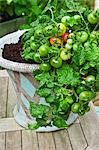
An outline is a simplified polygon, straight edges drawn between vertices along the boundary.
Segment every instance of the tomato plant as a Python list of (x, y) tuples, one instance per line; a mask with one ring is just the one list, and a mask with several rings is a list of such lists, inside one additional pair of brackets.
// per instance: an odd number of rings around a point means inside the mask
[[(31, 29), (23, 35), (22, 40), (23, 38), (23, 57), (26, 61), (30, 61), (35, 60), (33, 61), (39, 64), (39, 69), (33, 71), (34, 78), (39, 82), (39, 85), (36, 92), (38, 96), (45, 98), (45, 103), (47, 103), (47, 106), (42, 104), (36, 104), (30, 101), (30, 113), (32, 117), (35, 117), (37, 122), (36, 127), (32, 126), (31, 128), (37, 128), (41, 126), (45, 126), (54, 125), (63, 128), (67, 127), (66, 121), (71, 112), (76, 113), (80, 116), (84, 115), (84, 114), (90, 110), (89, 104), (91, 100), (95, 97), (98, 83), (98, 77), (97, 75), (99, 71), (99, 46), (98, 48), (99, 42), (99, 33), (97, 21), (94, 20), (95, 19), (97, 20), (99, 11), (90, 11), (80, 7), (75, 5), (70, 5), (72, 4), (68, 0), (66, 6), (74, 9), (67, 10), (63, 9), (55, 12), (56, 6), (52, 7), (52, 8), (47, 5), (45, 10), (41, 14), (36, 21), (31, 24)], [(93, 19), (90, 22), (90, 18)]]

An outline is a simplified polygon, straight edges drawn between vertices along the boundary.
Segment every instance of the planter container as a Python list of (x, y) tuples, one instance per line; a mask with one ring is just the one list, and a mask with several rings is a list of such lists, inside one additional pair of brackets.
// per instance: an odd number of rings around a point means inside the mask
[[(39, 65), (35, 64), (31, 64), (19, 63), (7, 60), (3, 58), (2, 57), (2, 49), (7, 42), (7, 44), (19, 42), (18, 41), (19, 38), (25, 31), (20, 30), (22, 31), (18, 31), (11, 34), (7, 35), (0, 39), (0, 66), (6, 68), (13, 82), (13, 85), (17, 94), (17, 103), (14, 108), (13, 113), (15, 119), (17, 123), (26, 128), (28, 128), (28, 123), (35, 123), (35, 118), (32, 117), (29, 112), (30, 104), (29, 106), (29, 101), (33, 101), (36, 103), (48, 105), (45, 101), (45, 99), (36, 95), (36, 89), (38, 86), (38, 82), (36, 81), (35, 80), (32, 73), (33, 71), (34, 70), (39, 68)], [(60, 129), (54, 126), (51, 127), (47, 126), (49, 127), (41, 127), (36, 130), (36, 131), (41, 132), (46, 132), (58, 130)], [(66, 121), (68, 125), (71, 125), (77, 118), (77, 114), (75, 114), (71, 112), (67, 121)]]
[(26, 23), (26, 19), (28, 18), (24, 17), (19, 17), (21, 18), (12, 19), (12, 20), (1, 23), (0, 24), (0, 37), (1, 37), (7, 34), (18, 30), (19, 26), (25, 23)]

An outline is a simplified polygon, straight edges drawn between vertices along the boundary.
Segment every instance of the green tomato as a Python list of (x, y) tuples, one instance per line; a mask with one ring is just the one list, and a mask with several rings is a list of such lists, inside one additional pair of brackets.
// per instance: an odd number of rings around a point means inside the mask
[(68, 43), (67, 42), (65, 46), (66, 50), (71, 50), (72, 46), (72, 45)]
[(34, 33), (34, 38), (38, 38), (42, 36), (43, 34), (43, 30), (39, 28), (40, 29), (37, 29)]
[(90, 91), (84, 91), (80, 93), (79, 98), (81, 101), (90, 101), (94, 96), (94, 94)]
[(73, 44), (73, 39), (68, 39), (67, 42), (69, 44)]
[(47, 56), (49, 51), (49, 47), (45, 44), (46, 45), (41, 45), (39, 49), (39, 53), (41, 57), (46, 57)]
[(93, 31), (90, 35), (90, 38), (94, 40), (98, 39), (97, 38), (97, 31)]
[(59, 23), (57, 24), (58, 32), (58, 36), (62, 36), (66, 31), (66, 27), (63, 23)]
[(31, 42), (30, 45), (31, 49), (35, 51), (37, 50), (37, 45), (33, 42)]
[(73, 46), (73, 50), (76, 51), (78, 50), (78, 45), (75, 43)]
[(88, 37), (88, 34), (84, 31), (79, 31), (81, 32), (77, 32), (76, 37), (77, 40), (82, 43), (86, 41), (87, 41)]
[(59, 57), (52, 57), (50, 60), (51, 67), (52, 66), (55, 68), (60, 68), (62, 65), (62, 59)]
[(74, 33), (70, 33), (68, 37), (72, 39), (76, 38), (75, 37), (75, 34)]
[(91, 13), (90, 13), (87, 18), (89, 22), (89, 23), (94, 24), (98, 23), (97, 22), (97, 18), (95, 18), (95, 16)]
[(81, 20), (81, 16), (79, 15), (74, 15), (73, 17), (75, 21), (80, 22)]
[(40, 56), (40, 54), (39, 53), (35, 53), (33, 58), (35, 62), (39, 63), (41, 61)]
[(71, 55), (72, 54), (65, 49), (63, 49), (60, 54), (60, 58), (65, 61), (69, 59), (70, 59)]
[(40, 70), (45, 71), (45, 72), (50, 70), (51, 66), (47, 63), (42, 63), (40, 66)]
[(86, 83), (94, 83), (95, 81), (95, 77), (92, 75), (90, 75), (85, 78)]
[(65, 25), (67, 25), (69, 20), (70, 20), (70, 16), (64, 16), (63, 18), (62, 16), (61, 22)]
[(72, 112), (75, 113), (79, 113), (79, 112), (81, 108), (81, 107), (80, 103), (74, 103), (71, 107)]

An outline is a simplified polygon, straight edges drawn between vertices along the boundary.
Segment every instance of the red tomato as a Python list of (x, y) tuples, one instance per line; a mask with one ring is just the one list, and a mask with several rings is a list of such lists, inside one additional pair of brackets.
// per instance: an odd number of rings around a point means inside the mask
[(66, 43), (69, 35), (69, 33), (64, 33), (62, 36), (63, 41)]
[(61, 46), (62, 43), (60, 38), (53, 37), (51, 38), (50, 39), (50, 44), (56, 46)]

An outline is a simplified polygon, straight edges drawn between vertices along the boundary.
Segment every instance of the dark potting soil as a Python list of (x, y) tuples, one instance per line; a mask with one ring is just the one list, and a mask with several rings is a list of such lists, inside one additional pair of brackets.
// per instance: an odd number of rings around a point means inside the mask
[(12, 44), (5, 44), (4, 47), (2, 54), (2, 57), (5, 59), (10, 60), (16, 62), (24, 63), (28, 63), (32, 64), (35, 62), (31, 61), (26, 61), (22, 59), (21, 55), (22, 49), (22, 44), (20, 39), (19, 42), (15, 44), (11, 43)]

